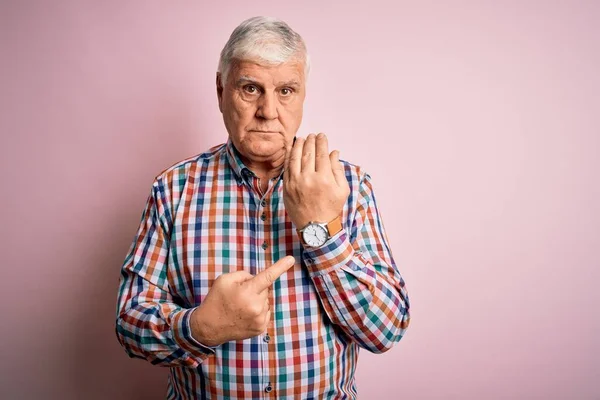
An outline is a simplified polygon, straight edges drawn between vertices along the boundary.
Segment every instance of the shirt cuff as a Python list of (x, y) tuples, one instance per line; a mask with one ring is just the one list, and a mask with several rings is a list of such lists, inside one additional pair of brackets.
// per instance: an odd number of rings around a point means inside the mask
[(176, 343), (179, 345), (181, 349), (187, 352), (191, 355), (202, 360), (215, 353), (215, 348), (213, 347), (206, 346), (197, 341), (192, 335), (190, 323), (191, 316), (195, 309), (187, 309), (175, 312), (172, 321), (172, 327), (173, 337)]
[(328, 240), (323, 246), (316, 248), (304, 248), (303, 257), (310, 276), (314, 276), (327, 274), (347, 264), (352, 258), (355, 252), (347, 236), (347, 232), (343, 229)]

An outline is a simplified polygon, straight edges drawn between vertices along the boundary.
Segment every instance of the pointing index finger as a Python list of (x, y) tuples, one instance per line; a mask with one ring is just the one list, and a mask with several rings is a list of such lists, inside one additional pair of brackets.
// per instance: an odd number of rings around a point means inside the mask
[(256, 288), (257, 294), (271, 287), (273, 284), (281, 275), (294, 266), (295, 262), (294, 257), (290, 256), (286, 256), (278, 261), (270, 267), (259, 273), (247, 282)]

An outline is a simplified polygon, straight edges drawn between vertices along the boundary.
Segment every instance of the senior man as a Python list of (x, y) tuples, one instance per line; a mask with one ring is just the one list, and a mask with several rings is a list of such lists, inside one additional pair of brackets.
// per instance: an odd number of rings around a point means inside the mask
[(236, 27), (221, 53), (216, 80), (218, 102), (229, 137), (227, 142), (199, 155), (179, 162), (156, 177), (137, 234), (122, 268), (116, 326), (119, 341), (131, 357), (144, 358), (157, 365), (170, 367), (167, 399), (357, 398), (354, 371), (360, 347), (376, 353), (387, 351), (403, 334), (409, 323), (409, 304), (404, 282), (394, 262), (376, 204), (369, 175), (353, 164), (340, 160), (338, 151), (329, 152), (327, 138), (323, 133), (295, 139), (302, 117), (309, 60), (303, 39), (281, 20), (256, 16)]

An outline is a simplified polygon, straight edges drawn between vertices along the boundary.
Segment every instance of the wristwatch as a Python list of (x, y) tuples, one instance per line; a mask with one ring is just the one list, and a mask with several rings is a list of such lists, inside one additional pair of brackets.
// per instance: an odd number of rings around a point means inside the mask
[(303, 245), (309, 247), (319, 247), (326, 243), (330, 238), (342, 230), (341, 216), (338, 216), (328, 223), (310, 222), (302, 228), (297, 231)]

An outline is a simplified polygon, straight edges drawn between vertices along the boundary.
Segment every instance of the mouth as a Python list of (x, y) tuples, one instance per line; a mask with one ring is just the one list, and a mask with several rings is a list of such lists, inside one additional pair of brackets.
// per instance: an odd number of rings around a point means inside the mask
[(279, 131), (275, 131), (261, 130), (250, 130), (250, 132), (262, 133), (269, 134), (275, 134), (279, 133)]

